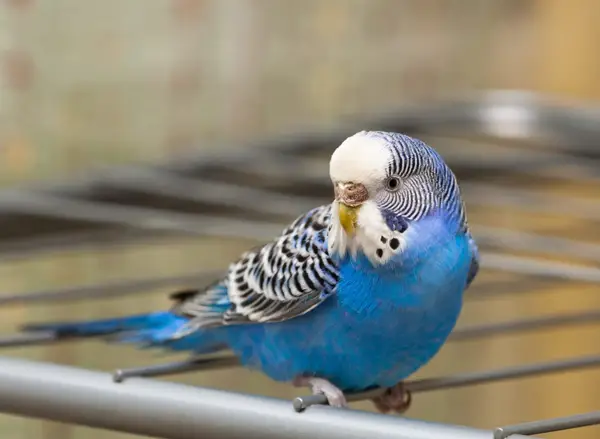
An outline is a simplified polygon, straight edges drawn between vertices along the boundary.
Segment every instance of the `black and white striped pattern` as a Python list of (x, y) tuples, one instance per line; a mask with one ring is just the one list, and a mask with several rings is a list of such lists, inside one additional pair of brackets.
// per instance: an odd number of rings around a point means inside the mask
[[(316, 208), (301, 216), (274, 241), (257, 249), (246, 252), (238, 261), (230, 266), (227, 277), (206, 291), (189, 297), (176, 305), (177, 313), (189, 317), (197, 322), (188, 326), (195, 328), (236, 323), (271, 322), (283, 321), (306, 313), (321, 303), (335, 290), (339, 277), (338, 268), (329, 255), (326, 241), (331, 218), (331, 205)], [(220, 309), (226, 303), (228, 309)]]
[(190, 322), (176, 334), (173, 338), (179, 338), (201, 327), (210, 327), (221, 326), (223, 322), (223, 313), (229, 308), (230, 304), (227, 294), (229, 279), (225, 277), (203, 289), (193, 289), (180, 291), (170, 295), (171, 299), (175, 301), (175, 305), (171, 309), (172, 313), (189, 318)]
[(459, 221), (459, 232), (467, 234), (473, 255), (468, 279), (467, 286), (472, 282), (479, 270), (480, 260), (478, 249), (469, 229), (465, 207), (457, 180), (454, 174), (437, 151), (420, 140), (396, 133), (382, 132), (368, 132), (367, 135), (383, 140), (389, 145), (392, 158), (388, 165), (387, 177), (396, 176), (402, 180), (402, 187), (396, 192), (382, 192), (378, 204), (382, 210), (389, 210), (394, 214), (412, 220), (417, 220), (438, 207)]
[(398, 176), (403, 184), (397, 192), (380, 192), (378, 202), (379, 206), (411, 221), (419, 219), (436, 208), (441, 208), (448, 213), (458, 218), (462, 230), (466, 230), (467, 220), (457, 180), (440, 155), (431, 147), (419, 140), (401, 134), (384, 132), (368, 132), (367, 135), (383, 140), (389, 145), (391, 156), (386, 173), (389, 177)]

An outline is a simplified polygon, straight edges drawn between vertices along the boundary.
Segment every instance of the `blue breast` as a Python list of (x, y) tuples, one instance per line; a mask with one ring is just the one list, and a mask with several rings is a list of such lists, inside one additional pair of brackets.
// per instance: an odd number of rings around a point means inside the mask
[(420, 368), (438, 352), (453, 328), (459, 315), (471, 257), (467, 238), (463, 235), (453, 235), (427, 246), (421, 246), (419, 251), (409, 254), (410, 260), (399, 260), (383, 268), (375, 269), (363, 258), (347, 259), (340, 264), (341, 279), (335, 295), (314, 310), (300, 317), (284, 322), (228, 328), (228, 342), (246, 366), (258, 368), (275, 380), (288, 381), (297, 375), (307, 373), (326, 378), (344, 390), (357, 390), (375, 386), (392, 386)]

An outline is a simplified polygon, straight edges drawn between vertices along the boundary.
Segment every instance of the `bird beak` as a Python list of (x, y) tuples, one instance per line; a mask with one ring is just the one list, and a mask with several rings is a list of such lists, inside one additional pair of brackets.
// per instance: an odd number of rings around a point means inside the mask
[(338, 183), (335, 187), (336, 200), (338, 200), (338, 211), (340, 223), (348, 235), (353, 235), (356, 231), (358, 211), (362, 205), (368, 198), (368, 192), (364, 185), (352, 183)]
[(353, 207), (349, 206), (339, 201), (338, 207), (339, 219), (341, 225), (347, 234), (351, 236), (355, 233), (357, 220), (357, 213), (361, 206)]

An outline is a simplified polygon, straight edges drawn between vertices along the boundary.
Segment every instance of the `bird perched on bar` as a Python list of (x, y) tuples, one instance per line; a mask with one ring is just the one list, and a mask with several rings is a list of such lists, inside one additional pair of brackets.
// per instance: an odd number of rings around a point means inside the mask
[(330, 406), (347, 406), (346, 394), (379, 387), (388, 389), (372, 400), (381, 412), (404, 412), (411, 401), (402, 381), (427, 363), (445, 343), (460, 314), (464, 292), (479, 271), (478, 249), (470, 233), (457, 179), (440, 155), (424, 142), (403, 134), (375, 131), (361, 131), (348, 138), (333, 152), (330, 162), (330, 176), (335, 196), (332, 203), (315, 208), (299, 217), (271, 242), (247, 252), (231, 264), (227, 274), (208, 287), (173, 294), (174, 305), (169, 310), (105, 320), (32, 324), (25, 327), (26, 331), (50, 331), (57, 338), (105, 336), (114, 341), (199, 354), (213, 353), (225, 349), (232, 350), (243, 366), (260, 370), (273, 379), (308, 387), (316, 394), (324, 394)]

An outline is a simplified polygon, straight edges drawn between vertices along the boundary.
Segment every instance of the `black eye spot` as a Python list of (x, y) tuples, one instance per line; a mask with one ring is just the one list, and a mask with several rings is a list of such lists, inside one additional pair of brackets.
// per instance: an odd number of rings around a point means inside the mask
[(399, 240), (396, 238), (392, 238), (390, 241), (390, 247), (394, 250), (398, 248), (400, 243), (399, 244)]
[(383, 250), (379, 248), (379, 249), (376, 250), (376, 255), (380, 258), (384, 257), (383, 256)]
[(385, 244), (387, 242), (387, 238), (383, 236), (381, 236), (380, 239), (381, 243)]
[(398, 190), (400, 187), (400, 183), (401, 185), (400, 179), (397, 177), (393, 176), (387, 179), (386, 186), (388, 190), (393, 192)]

